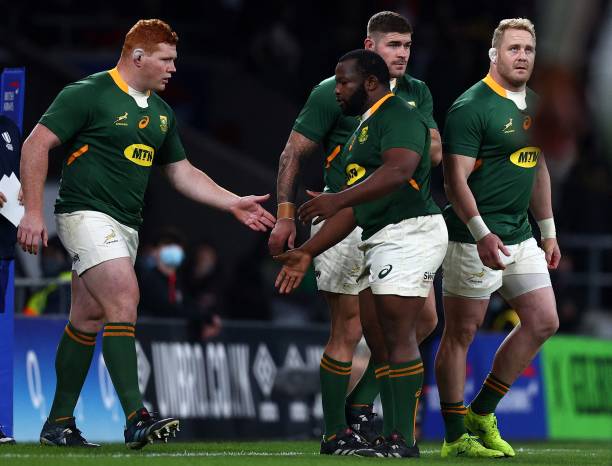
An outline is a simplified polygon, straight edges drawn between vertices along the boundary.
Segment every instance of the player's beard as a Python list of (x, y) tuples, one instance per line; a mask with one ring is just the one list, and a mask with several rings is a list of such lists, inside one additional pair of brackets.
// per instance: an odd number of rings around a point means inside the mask
[(368, 96), (364, 86), (360, 86), (346, 102), (346, 105), (344, 109), (344, 114), (351, 116), (357, 116), (362, 114), (365, 112), (366, 108), (365, 108)]

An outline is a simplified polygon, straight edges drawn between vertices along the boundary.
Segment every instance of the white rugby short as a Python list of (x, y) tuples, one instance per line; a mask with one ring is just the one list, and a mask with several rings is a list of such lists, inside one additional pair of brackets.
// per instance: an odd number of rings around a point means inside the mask
[[(315, 257), (313, 261), (318, 290), (341, 294), (356, 295), (368, 286), (367, 281), (363, 276), (364, 266), (364, 254), (358, 247), (361, 241), (362, 228), (356, 227), (348, 236), (339, 243)], [(311, 226), (311, 237), (321, 228), (324, 222)]]
[[(445, 295), (488, 299), (492, 293), (499, 290), (503, 297), (512, 297), (550, 285), (549, 273), (544, 251), (540, 248), (534, 238), (529, 239), (514, 245), (505, 245), (511, 254), (508, 258), (500, 250), (499, 255), (506, 268), (505, 270), (493, 270), (483, 265), (478, 253), (476, 244), (455, 242), (451, 241), (443, 264), (443, 291)], [(512, 275), (530, 275), (533, 274), (546, 274), (547, 280), (536, 280), (537, 284), (531, 287), (525, 282), (525, 290), (508, 290), (512, 296), (507, 296), (503, 287), (505, 277)]]
[(120, 223), (108, 215), (97, 211), (77, 211), (70, 213), (55, 214), (58, 236), (72, 259), (72, 269), (80, 275), (90, 268), (103, 262), (122, 257), (130, 257), (134, 265), (138, 246), (138, 232), (134, 229)]
[(359, 248), (364, 252), (366, 267), (369, 271), (368, 284), (373, 294), (382, 295), (397, 295), (407, 297), (427, 297), (433, 284), (434, 277), (444, 258), (448, 242), (447, 228), (442, 216), (438, 214), (407, 219), (395, 224), (388, 225), (360, 244)]

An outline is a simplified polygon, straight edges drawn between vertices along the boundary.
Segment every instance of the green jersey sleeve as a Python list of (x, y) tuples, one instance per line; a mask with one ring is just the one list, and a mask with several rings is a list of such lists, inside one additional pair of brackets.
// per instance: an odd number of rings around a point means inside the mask
[(324, 138), (342, 114), (341, 109), (336, 100), (334, 91), (335, 87), (335, 82), (334, 78), (328, 78), (313, 89), (306, 103), (297, 118), (292, 129), (316, 143), (321, 143)]
[(420, 97), (420, 101), (418, 107), (419, 110), (425, 119), (427, 126), (431, 129), (439, 129), (433, 117), (433, 99), (431, 93), (425, 82), (421, 87)]
[(163, 144), (159, 152), (159, 156), (154, 159), (156, 165), (165, 165), (180, 161), (186, 158), (186, 154), (179, 135), (177, 122), (174, 113), (171, 113), (171, 117), (168, 129), (168, 131)]
[(467, 101), (463, 100), (458, 100), (450, 109), (447, 115), (444, 129), (443, 148), (445, 154), (457, 154), (477, 158), (481, 147), (482, 137), (486, 128), (486, 123), (482, 117), (482, 113)]
[(64, 143), (70, 139), (91, 121), (92, 115), (92, 95), (87, 84), (82, 82), (76, 82), (67, 86), (61, 91), (38, 122), (50, 130)]

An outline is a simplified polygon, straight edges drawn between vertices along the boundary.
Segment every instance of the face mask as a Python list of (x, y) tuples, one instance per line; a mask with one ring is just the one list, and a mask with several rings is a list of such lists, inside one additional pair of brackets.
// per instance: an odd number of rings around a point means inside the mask
[(184, 257), (184, 251), (180, 246), (175, 244), (167, 245), (161, 247), (159, 254), (160, 260), (162, 264), (169, 267), (178, 268), (183, 261)]

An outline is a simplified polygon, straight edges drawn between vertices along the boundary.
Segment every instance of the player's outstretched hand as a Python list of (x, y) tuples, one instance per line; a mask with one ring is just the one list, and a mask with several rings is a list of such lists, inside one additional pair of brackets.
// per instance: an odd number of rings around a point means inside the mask
[(271, 232), (268, 242), (269, 251), (271, 255), (276, 255), (281, 254), (284, 250), (286, 244), (289, 249), (293, 249), (296, 235), (296, 228), (294, 220), (289, 218), (276, 219), (277, 220)]
[(276, 279), (275, 286), (281, 294), (287, 294), (291, 292), (299, 286), (312, 260), (311, 255), (304, 251), (299, 249), (293, 249), (282, 254), (274, 256), (274, 260), (281, 262), (283, 266)]
[(231, 213), (235, 216), (237, 220), (255, 231), (260, 231), (265, 232), (269, 228), (273, 228), (276, 220), (273, 215), (263, 208), (260, 204), (268, 200), (271, 195), (267, 194), (262, 196), (251, 195), (240, 197), (229, 209)]
[(492, 233), (490, 233), (477, 242), (477, 249), (481, 260), (484, 265), (494, 270), (503, 270), (506, 268), (500, 257), (499, 252), (501, 250), (503, 254), (509, 257), (510, 253), (499, 237)]
[(557, 269), (560, 261), (561, 257), (560, 249), (556, 238), (549, 238), (545, 239), (542, 239), (542, 249), (544, 250), (545, 254), (546, 261), (549, 269)]
[(341, 209), (341, 206), (333, 199), (337, 195), (333, 193), (323, 193), (306, 190), (307, 194), (314, 198), (299, 206), (298, 215), (301, 222), (308, 223), (315, 219), (313, 224), (317, 224), (326, 219), (331, 217)]
[(17, 233), (17, 240), (19, 245), (23, 251), (36, 255), (38, 251), (39, 240), (42, 240), (43, 246), (47, 247), (48, 235), (47, 230), (42, 215), (32, 214), (26, 211), (20, 222)]

